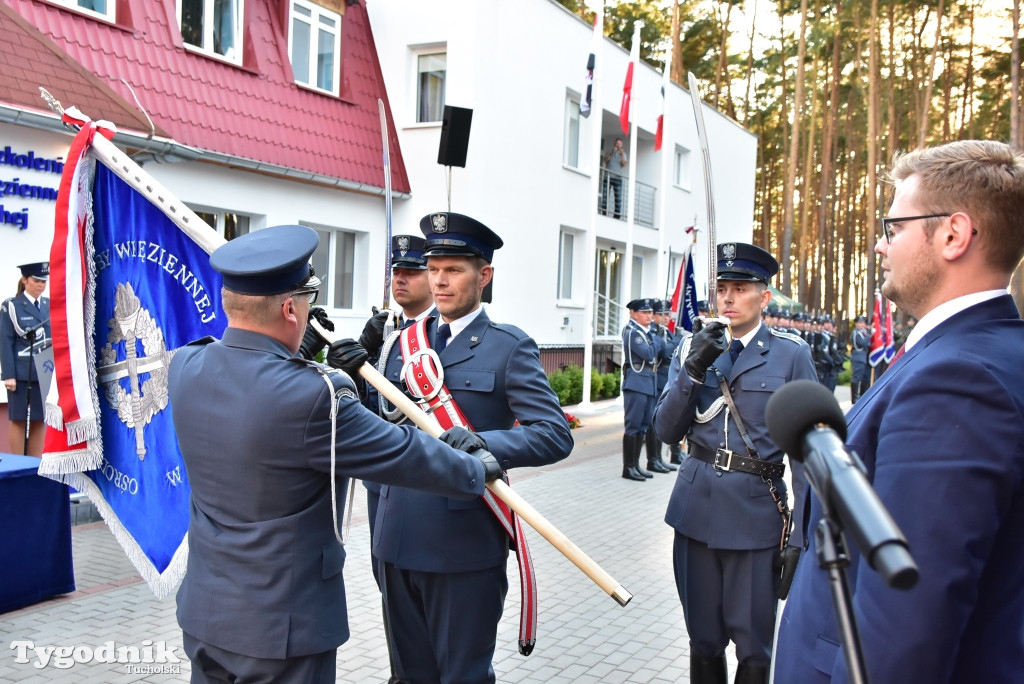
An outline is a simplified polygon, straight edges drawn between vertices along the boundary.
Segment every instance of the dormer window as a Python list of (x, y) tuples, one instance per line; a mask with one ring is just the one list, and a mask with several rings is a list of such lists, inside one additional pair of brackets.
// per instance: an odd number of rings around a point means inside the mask
[(242, 0), (178, 0), (178, 14), (182, 38), (187, 47), (216, 56), (238, 64), (242, 63)]
[(292, 0), (290, 18), (289, 45), (293, 74), (297, 83), (335, 95), (339, 94), (339, 59), (342, 16), (321, 6), (302, 0)]

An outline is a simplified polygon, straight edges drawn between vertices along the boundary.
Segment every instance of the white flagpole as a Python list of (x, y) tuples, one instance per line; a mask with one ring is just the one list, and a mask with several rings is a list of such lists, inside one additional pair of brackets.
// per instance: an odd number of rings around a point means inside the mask
[[(624, 259), (623, 282), (621, 286), (623, 305), (630, 299), (632, 282), (633, 240), (634, 232), (636, 189), (635, 176), (636, 170), (637, 126), (635, 113), (635, 106), (639, 65), (639, 49), (641, 28), (645, 23), (639, 20), (634, 22), (633, 44), (631, 50), (631, 63), (633, 63), (633, 81), (630, 96), (629, 108), (630, 134), (628, 172), (627, 236)], [(632, 60), (634, 55), (638, 57), (636, 61)]]
[(668, 210), (667, 203), (668, 191), (671, 181), (671, 165), (674, 159), (674, 147), (670, 152), (668, 142), (669, 92), (671, 84), (670, 72), (673, 54), (674, 40), (670, 40), (663, 73), (662, 144), (661, 152), (662, 156), (662, 161), (660, 188), (661, 198), (659, 209), (659, 250), (657, 264), (658, 282), (666, 281), (671, 264), (671, 253), (666, 253), (668, 226)]
[[(596, 290), (595, 279), (597, 252), (596, 242), (598, 214), (598, 199), (600, 192), (602, 126), (604, 113), (600, 97), (603, 74), (606, 67), (603, 61), (601, 48), (604, 42), (603, 37), (593, 42), (595, 61), (591, 102), (591, 115), (587, 120), (590, 130), (590, 148), (589, 158), (594, 166), (591, 174), (590, 209), (590, 224), (584, 236), (583, 254), (585, 259), (583, 269), (584, 303), (584, 346), (582, 398), (577, 410), (581, 413), (593, 412), (595, 408), (590, 398), (592, 382), (591, 375), (595, 322), (594, 318)], [(604, 0), (598, 0), (592, 9), (599, 14), (599, 21), (603, 26)]]

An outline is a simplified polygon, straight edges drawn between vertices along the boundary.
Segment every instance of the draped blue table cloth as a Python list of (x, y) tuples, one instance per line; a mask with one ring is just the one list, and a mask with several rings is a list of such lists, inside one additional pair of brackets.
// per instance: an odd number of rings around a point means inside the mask
[(0, 463), (0, 613), (28, 606), (55, 595), (72, 592), (75, 588), (72, 554), (69, 494), (67, 486), (36, 474), (40, 459), (2, 453)]

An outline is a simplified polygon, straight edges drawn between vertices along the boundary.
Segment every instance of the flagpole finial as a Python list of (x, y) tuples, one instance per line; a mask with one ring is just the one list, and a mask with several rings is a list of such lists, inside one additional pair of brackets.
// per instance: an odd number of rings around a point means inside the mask
[(64, 109), (61, 103), (50, 93), (44, 88), (40, 86), (39, 89), (41, 97), (46, 102), (49, 109), (59, 116), (63, 116)]

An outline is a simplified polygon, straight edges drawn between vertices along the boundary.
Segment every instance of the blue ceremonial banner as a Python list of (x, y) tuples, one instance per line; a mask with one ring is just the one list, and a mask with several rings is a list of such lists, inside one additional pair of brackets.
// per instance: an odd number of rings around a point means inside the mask
[(688, 255), (686, 262), (685, 283), (682, 300), (683, 304), (680, 312), (679, 321), (683, 328), (689, 332), (693, 332), (694, 328), (694, 323), (698, 316), (698, 306), (697, 291), (692, 257), (692, 253)]
[(185, 573), (190, 492), (183, 460), (175, 437), (168, 397), (168, 366), (177, 348), (206, 335), (221, 336), (227, 322), (220, 303), (221, 275), (210, 267), (209, 255), (154, 206), (101, 163), (96, 163), (92, 205), (94, 226), (91, 246), (86, 246), (95, 270), (89, 289), (93, 294), (95, 315), (93, 338), (102, 456), (100, 467), (68, 480), (90, 497), (140, 573), (158, 596), (168, 595)]

